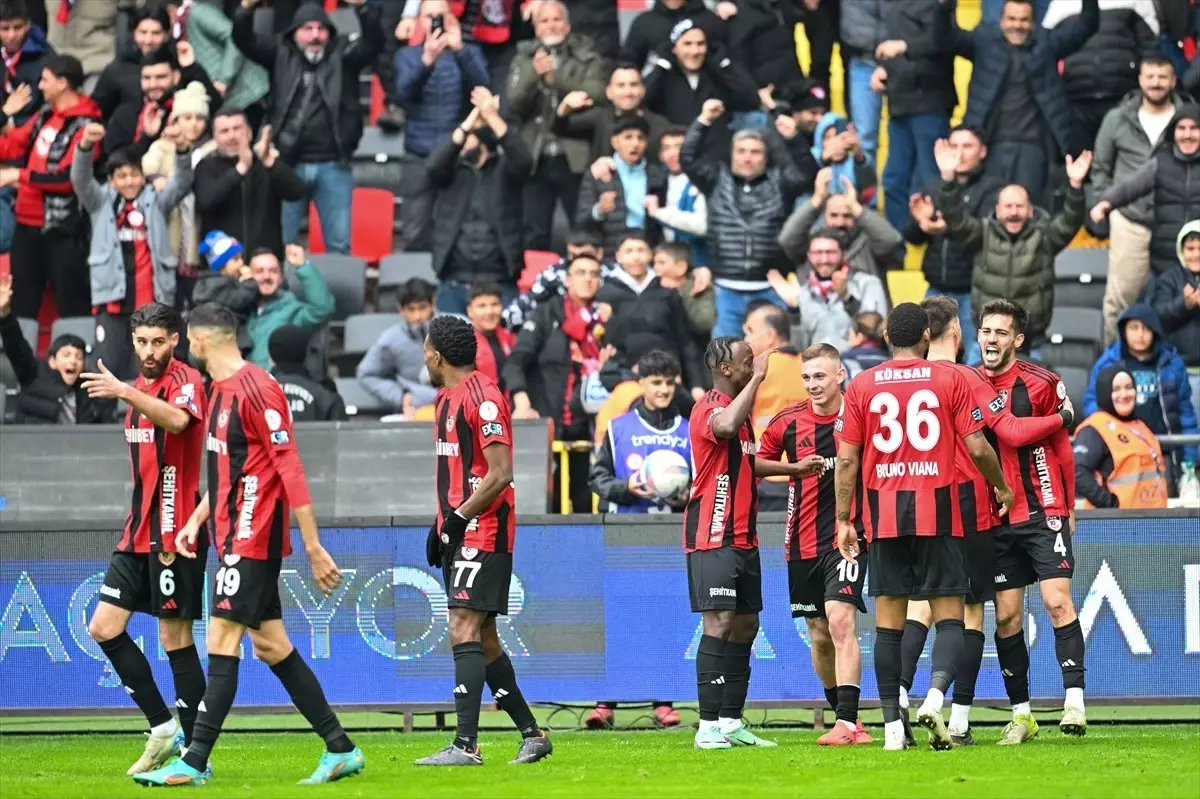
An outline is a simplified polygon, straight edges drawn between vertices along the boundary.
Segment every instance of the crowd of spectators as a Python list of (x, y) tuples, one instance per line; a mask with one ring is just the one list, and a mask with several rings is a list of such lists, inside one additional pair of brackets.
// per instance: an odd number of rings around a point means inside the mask
[[(843, 352), (848, 378), (886, 357), (883, 324), (911, 243), (929, 293), (958, 300), (968, 363), (979, 361), (973, 309), (1002, 296), (1029, 309), (1023, 356), (1091, 373), (1082, 402), (1081, 495), (1097, 506), (1134, 501), (1106, 481), (1122, 471), (1129, 435), (1111, 439), (1112, 424), (1149, 437), (1197, 433), (1200, 356), (1200, 141), (1200, 58), (1189, 65), (1181, 43), (1195, 32), (1171, 0), (981, 0), (983, 22), (963, 30), (952, 0), (655, 0), (621, 37), (615, 0), (272, 0), (214, 0), (0, 0), (0, 51), (7, 68), (0, 91), (0, 243), (13, 275), (0, 293), (0, 382), (15, 390), (18, 421), (109, 422), (117, 411), (85, 402), (73, 385), (85, 362), (98, 357), (123, 380), (138, 373), (126, 326), (131, 311), (152, 299), (186, 310), (204, 300), (225, 304), (242, 320), (239, 340), (249, 360), (274, 370), (302, 419), (340, 419), (357, 411), (338, 397), (331, 375), (356, 378), (376, 414), (429, 419), (434, 396), (421, 347), (433, 314), (463, 314), (477, 329), (481, 366), (510, 392), (515, 419), (551, 418), (559, 442), (604, 442), (609, 424), (631, 412), (653, 429), (668, 430), (710, 386), (700, 354), (712, 336), (737, 335), (780, 361), (754, 410), (755, 427), (800, 398), (799, 352), (827, 343)], [(311, 217), (330, 257), (351, 253), (356, 158), (369, 121), (374, 135), (403, 137), (395, 251), (428, 253), (430, 267), (373, 305), (396, 318), (358, 357), (337, 359), (342, 297), (303, 233)], [(1084, 228), (1111, 242), (1093, 354), (1081, 363), (1060, 361), (1056, 262)], [(616, 464), (610, 441), (598, 472), (586, 447), (568, 445), (573, 508), (646, 499)], [(93, 318), (92, 337), (58, 336), (40, 365), (17, 320), (37, 320), (47, 297), (60, 318)], [(1170, 492), (1196, 492), (1196, 447), (1165, 447), (1157, 455)], [(376, 81), (383, 101), (369, 120), (362, 102), (364, 81)], [(955, 87), (955, 58), (972, 62), (966, 96)], [(797, 32), (808, 39), (807, 75), (793, 43)], [(835, 44), (846, 74), (830, 81)]]

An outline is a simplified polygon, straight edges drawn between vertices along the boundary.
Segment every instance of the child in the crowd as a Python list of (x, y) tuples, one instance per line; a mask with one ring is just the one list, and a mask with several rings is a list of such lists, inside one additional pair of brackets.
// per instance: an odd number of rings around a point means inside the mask
[(238, 343), (243, 353), (249, 352), (252, 345), (248, 335), (246, 323), (257, 305), (259, 297), (258, 285), (244, 256), (244, 248), (240, 242), (222, 231), (215, 230), (209, 232), (198, 245), (198, 256), (207, 263), (208, 271), (199, 274), (194, 290), (193, 297), (195, 303), (215, 302), (231, 310), (239, 320)]

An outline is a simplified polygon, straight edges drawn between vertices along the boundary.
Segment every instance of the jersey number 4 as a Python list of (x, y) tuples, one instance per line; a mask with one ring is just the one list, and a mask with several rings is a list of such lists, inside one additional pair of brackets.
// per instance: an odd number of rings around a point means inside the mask
[(900, 407), (899, 402), (893, 394), (886, 392), (878, 393), (872, 397), (869, 407), (870, 412), (878, 414), (881, 430), (872, 436), (872, 443), (881, 452), (890, 454), (898, 449), (905, 438), (912, 447), (921, 452), (932, 450), (938, 443), (940, 435), (940, 421), (929, 408), (938, 408), (940, 404), (938, 397), (932, 391), (923, 389), (913, 393), (907, 402), (903, 427), (899, 421)]

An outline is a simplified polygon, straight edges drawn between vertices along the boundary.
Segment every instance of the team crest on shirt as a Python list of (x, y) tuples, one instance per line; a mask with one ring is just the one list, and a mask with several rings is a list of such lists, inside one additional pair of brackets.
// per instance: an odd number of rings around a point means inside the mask
[(1056, 517), (1049, 517), (1047, 520), (1047, 526), (1051, 531), (1058, 532), (1062, 530), (1062, 524), (1060, 519)]
[(236, 565), (241, 560), (241, 556), (236, 554), (226, 554), (223, 559), (226, 566), (232, 567)]
[(478, 411), (480, 417), (485, 421), (495, 421), (499, 415), (499, 411), (497, 406), (494, 402), (487, 400), (480, 405)]
[(224, 428), (227, 426), (229, 418), (229, 409), (223, 409), (217, 419), (218, 428)]
[(628, 455), (626, 462), (626, 466), (630, 471), (635, 472), (641, 468), (644, 459), (641, 454), (636, 452)]
[(467, 560), (473, 560), (478, 554), (479, 550), (476, 548), (462, 547), (461, 550), (462, 557)]
[(1056, 388), (1056, 392), (1059, 399), (1067, 399), (1067, 390), (1064, 383), (1060, 380), (1057, 384)]
[(172, 565), (176, 557), (175, 553), (171, 552), (158, 552), (158, 559), (163, 566), (168, 567)]
[(1002, 407), (1007, 404), (1009, 395), (1008, 389), (1001, 389), (997, 392), (1002, 402)]
[(451, 416), (447, 418), (446, 425), (446, 432), (449, 433), (453, 431), (455, 424), (455, 417)]

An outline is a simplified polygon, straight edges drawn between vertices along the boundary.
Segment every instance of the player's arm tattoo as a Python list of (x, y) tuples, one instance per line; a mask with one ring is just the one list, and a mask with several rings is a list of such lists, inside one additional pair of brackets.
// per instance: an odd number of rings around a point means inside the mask
[(860, 446), (842, 441), (839, 446), (835, 467), (835, 477), (836, 513), (838, 521), (849, 521), (852, 501), (855, 487), (858, 481), (860, 466)]
[(976, 431), (964, 437), (964, 442), (973, 461), (990, 484), (998, 488), (1007, 488), (1007, 484), (996, 453), (987, 440), (982, 431)]

